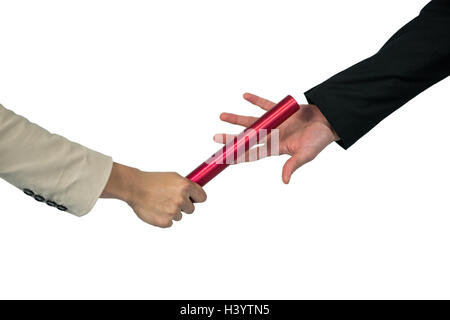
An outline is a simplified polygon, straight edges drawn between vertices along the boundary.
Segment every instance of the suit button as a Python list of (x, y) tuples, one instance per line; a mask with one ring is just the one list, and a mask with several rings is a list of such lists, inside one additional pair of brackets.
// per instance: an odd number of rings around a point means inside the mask
[(39, 202), (44, 202), (45, 200), (45, 198), (40, 195), (36, 195), (35, 194), (34, 199)]
[(53, 201), (48, 200), (47, 199), (46, 204), (52, 207), (56, 207), (57, 205), (57, 203)]
[(67, 209), (65, 206), (61, 205), (57, 205), (57, 209), (62, 211), (66, 211)]
[(30, 196), (34, 196), (34, 192), (32, 190), (28, 189), (24, 189), (23, 191), (26, 195)]

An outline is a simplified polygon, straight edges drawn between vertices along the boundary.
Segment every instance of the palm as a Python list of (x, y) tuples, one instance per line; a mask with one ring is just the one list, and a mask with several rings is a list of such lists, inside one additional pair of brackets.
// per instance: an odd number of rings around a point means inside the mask
[[(329, 123), (316, 106), (312, 105), (302, 105), (301, 109), (279, 127), (279, 154), (288, 154), (293, 156), (284, 164), (282, 178), (285, 183), (288, 183), (293, 172), (301, 166), (315, 158), (325, 147), (333, 141), (339, 140), (337, 136), (332, 129)], [(221, 120), (246, 127), (249, 126), (258, 118), (227, 113), (221, 113)], [(271, 109), (275, 103), (251, 94), (246, 93), (243, 98), (265, 110)], [(219, 142), (224, 142), (224, 134), (217, 134), (214, 139)], [(262, 159), (259, 155), (256, 159)], [(267, 142), (270, 143), (270, 136)], [(250, 161), (247, 157), (246, 161)]]
[(301, 153), (310, 158), (316, 155), (331, 142), (334, 141), (334, 134), (327, 122), (316, 106), (310, 105), (303, 105), (300, 111), (295, 114), (279, 127), (280, 133), (280, 154), (288, 154), (292, 156), (301, 152)]

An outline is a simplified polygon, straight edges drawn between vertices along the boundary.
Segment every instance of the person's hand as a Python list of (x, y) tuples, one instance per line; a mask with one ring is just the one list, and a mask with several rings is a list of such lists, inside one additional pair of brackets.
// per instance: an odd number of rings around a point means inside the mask
[[(279, 154), (287, 154), (291, 155), (284, 165), (282, 172), (282, 179), (285, 184), (289, 183), (291, 176), (299, 167), (312, 160), (331, 142), (339, 140), (339, 138), (327, 120), (315, 105), (301, 105), (299, 110), (287, 120), (279, 127)], [(247, 127), (254, 123), (258, 119), (255, 117), (238, 115), (229, 113), (223, 113), (219, 116), (222, 121)], [(245, 100), (265, 110), (271, 109), (275, 103), (252, 94), (246, 93), (243, 96)], [(214, 141), (221, 143), (225, 143), (229, 135), (223, 134), (215, 134)], [(246, 162), (261, 159), (263, 156), (258, 153), (255, 160), (250, 157), (240, 158)], [(265, 143), (270, 143), (270, 135)], [(269, 151), (265, 156), (270, 156)], [(270, 147), (265, 149), (270, 151)]]
[(101, 196), (103, 198), (115, 198), (125, 201), (132, 208), (139, 218), (146, 222), (155, 226), (166, 228), (171, 226), (173, 222), (181, 220), (182, 216), (182, 211), (189, 214), (194, 212), (194, 207), (193, 202), (204, 202), (206, 199), (206, 194), (200, 186), (174, 172), (144, 172), (137, 169), (114, 163), (111, 175), (107, 184)]

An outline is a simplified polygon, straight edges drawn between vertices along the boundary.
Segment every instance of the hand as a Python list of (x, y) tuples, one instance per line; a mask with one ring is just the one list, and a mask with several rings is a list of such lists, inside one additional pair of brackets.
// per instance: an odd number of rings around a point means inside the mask
[(107, 184), (101, 196), (103, 198), (115, 198), (125, 201), (132, 208), (139, 218), (146, 222), (155, 226), (166, 228), (171, 226), (173, 222), (181, 220), (182, 216), (181, 211), (190, 214), (194, 212), (194, 206), (192, 202), (204, 202), (206, 199), (206, 194), (200, 186), (174, 172), (144, 172), (137, 169), (114, 163), (111, 175)]
[[(287, 120), (279, 127), (279, 154), (287, 154), (291, 155), (284, 165), (282, 172), (282, 179), (285, 184), (289, 183), (291, 176), (299, 167), (312, 160), (331, 142), (339, 140), (339, 138), (327, 120), (315, 105), (301, 105), (299, 110)], [(254, 123), (258, 119), (255, 117), (245, 116), (228, 113), (223, 113), (219, 116), (222, 121), (247, 127)], [(275, 103), (252, 94), (246, 93), (243, 96), (245, 100), (265, 110), (270, 110), (275, 104)], [(224, 143), (228, 135), (222, 134), (216, 134), (214, 137), (215, 142)], [(250, 159), (246, 156), (244, 162), (262, 159), (258, 152), (256, 159)], [(270, 135), (266, 142), (270, 144)]]

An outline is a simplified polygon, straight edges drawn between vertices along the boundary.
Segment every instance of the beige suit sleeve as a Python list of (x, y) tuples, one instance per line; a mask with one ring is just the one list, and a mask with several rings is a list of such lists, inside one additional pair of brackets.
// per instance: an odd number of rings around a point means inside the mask
[(91, 210), (100, 196), (109, 178), (112, 168), (112, 158), (70, 141), (61, 136), (51, 133), (0, 105), (0, 177), (22, 190), (28, 195), (43, 203), (63, 211), (67, 211), (78, 216), (82, 216)]

